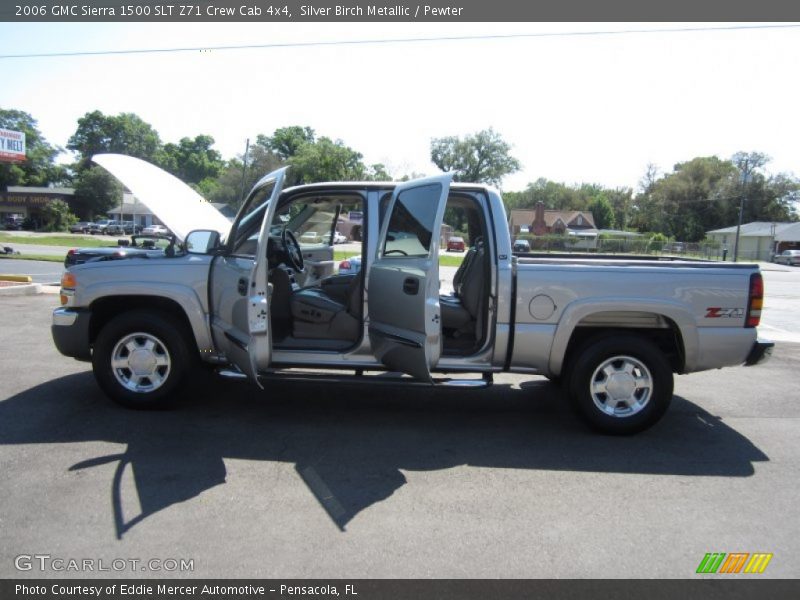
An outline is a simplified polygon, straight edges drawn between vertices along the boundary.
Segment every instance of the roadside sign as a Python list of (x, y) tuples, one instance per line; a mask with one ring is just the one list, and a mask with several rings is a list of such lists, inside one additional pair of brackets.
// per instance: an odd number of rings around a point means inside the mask
[(25, 137), (25, 133), (6, 129), (0, 128), (0, 162), (23, 162), (26, 160)]

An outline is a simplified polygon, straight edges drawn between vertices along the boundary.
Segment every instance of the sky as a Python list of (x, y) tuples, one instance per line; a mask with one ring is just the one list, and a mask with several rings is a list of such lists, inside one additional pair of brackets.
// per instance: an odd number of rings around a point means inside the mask
[[(182, 48), (208, 48), (200, 51), (0, 59), (0, 107), (30, 112), (49, 142), (64, 147), (82, 115), (95, 109), (107, 114), (134, 112), (156, 129), (164, 143), (208, 133), (225, 159), (243, 153), (246, 139), (289, 125), (306, 125), (363, 153), (366, 164), (383, 162), (393, 176), (439, 172), (429, 159), (431, 138), (469, 134), (492, 126), (512, 147), (512, 154), (522, 162), (522, 171), (504, 178), (502, 189), (517, 191), (541, 177), (570, 184), (589, 183), (636, 189), (649, 163), (668, 173), (676, 163), (711, 154), (727, 159), (737, 151), (760, 151), (772, 157), (766, 171), (800, 174), (800, 26), (746, 24), (739, 29), (688, 31), (692, 28), (733, 27), (737, 24), (491, 23), (336, 23), (227, 24), (223, 23), (0, 23), (0, 55)], [(311, 42), (365, 42), (227, 50), (214, 49), (225, 45), (304, 44)]]

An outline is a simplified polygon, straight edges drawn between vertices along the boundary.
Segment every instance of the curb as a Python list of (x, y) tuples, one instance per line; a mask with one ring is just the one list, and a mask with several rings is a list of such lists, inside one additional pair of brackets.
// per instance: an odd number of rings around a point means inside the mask
[(56, 285), (51, 285), (36, 283), (31, 283), (4, 287), (0, 287), (0, 297), (28, 296), (35, 295), (40, 295), (44, 294), (49, 295), (57, 295), (60, 291), (60, 286)]
[(32, 277), (29, 275), (2, 274), (0, 275), (0, 281), (8, 281), (32, 284)]
[(22, 296), (37, 295), (41, 293), (42, 284), (28, 283), (27, 284), (17, 285), (6, 287), (0, 287), (0, 296)]

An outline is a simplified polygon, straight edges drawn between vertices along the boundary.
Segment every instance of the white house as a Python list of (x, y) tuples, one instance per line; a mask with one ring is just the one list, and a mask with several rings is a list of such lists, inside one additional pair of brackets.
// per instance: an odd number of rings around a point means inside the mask
[[(800, 222), (752, 222), (741, 225), (739, 247), (739, 258), (746, 260), (757, 260), (770, 261), (774, 253), (779, 253), (787, 249), (800, 249)], [(728, 255), (732, 257), (734, 249), (736, 233), (736, 226), (706, 232), (707, 238), (720, 242), (723, 248), (728, 250)]]

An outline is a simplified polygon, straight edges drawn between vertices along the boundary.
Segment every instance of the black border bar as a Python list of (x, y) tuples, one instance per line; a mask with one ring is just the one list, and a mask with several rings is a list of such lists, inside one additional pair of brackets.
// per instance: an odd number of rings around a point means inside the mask
[(0, 9), (0, 21), (25, 22), (331, 22), (578, 22), (640, 21), (661, 22), (675, 21), (710, 22), (787, 22), (800, 20), (800, 3), (789, 0), (657, 0), (344, 0), (15, 0), (4, 0)]
[[(784, 580), (762, 579), (760, 575), (738, 577), (718, 576), (700, 576), (696, 579), (674, 580), (641, 579), (637, 580), (455, 580), (451, 579), (407, 580), (334, 579), (330, 580), (237, 580), (231, 579), (211, 580), (191, 579), (169, 580), (62, 579), (58, 580), (28, 579), (0, 580), (0, 597), (4, 600), (170, 600), (177, 597), (183, 600), (224, 600), (306, 598), (323, 599), (378, 600), (388, 599), (397, 600), (527, 600), (537, 598), (552, 600), (587, 598), (609, 599), (622, 598), (657, 600), (692, 600), (788, 598), (800, 598), (800, 580)], [(204, 586), (211, 588), (238, 588), (240, 592), (218, 593), (202, 593)], [(128, 593), (121, 593), (122, 586), (128, 586)], [(169, 592), (170, 587), (182, 590)], [(101, 589), (99, 595), (91, 591)]]

